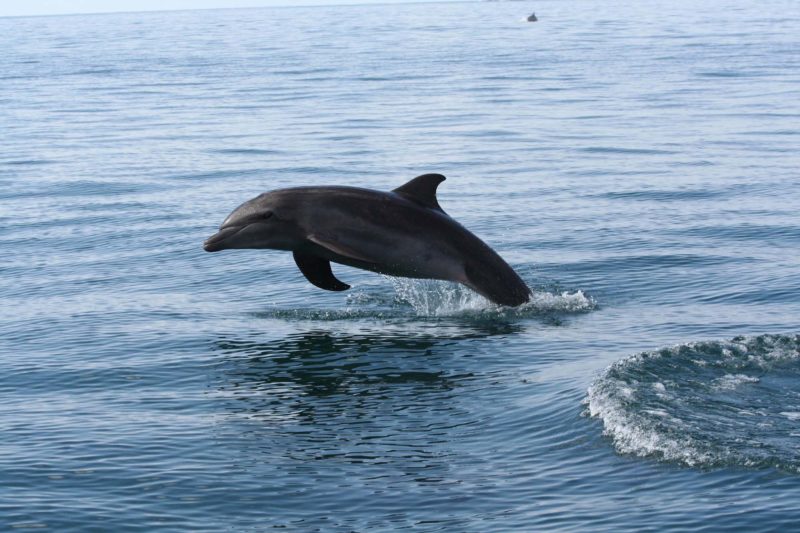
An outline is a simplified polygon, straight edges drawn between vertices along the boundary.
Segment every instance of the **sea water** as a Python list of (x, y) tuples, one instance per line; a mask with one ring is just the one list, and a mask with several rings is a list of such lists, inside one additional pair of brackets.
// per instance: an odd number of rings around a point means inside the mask
[[(48, 528), (54, 531), (561, 531), (794, 530), (800, 523), (800, 155), (800, 13), (792, 0), (676, 2), (543, 1), (536, 3), (503, 2), (216, 10), (0, 19), (0, 528)], [(533, 289), (532, 302), (518, 309), (497, 308), (468, 290), (448, 283), (392, 279), (334, 264), (335, 275), (354, 287), (346, 293), (323, 292), (306, 282), (286, 252), (245, 250), (206, 254), (200, 246), (237, 204), (266, 190), (295, 185), (347, 185), (389, 190), (427, 171), (447, 175), (437, 194), (442, 208), (500, 252)], [(535, 8), (539, 22), (524, 21)]]

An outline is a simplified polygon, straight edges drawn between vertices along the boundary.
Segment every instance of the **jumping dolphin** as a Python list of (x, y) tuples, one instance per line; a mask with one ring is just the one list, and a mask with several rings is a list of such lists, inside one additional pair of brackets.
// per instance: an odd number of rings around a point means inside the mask
[(485, 243), (445, 213), (437, 202), (436, 189), (445, 177), (439, 174), (424, 174), (389, 192), (342, 186), (296, 187), (264, 193), (240, 205), (224, 220), (219, 231), (204, 242), (204, 249), (209, 252), (231, 249), (272, 249), (292, 251), (296, 264), (309, 282), (320, 288), (333, 291), (342, 291), (351, 287), (336, 278), (331, 271), (330, 261), (391, 276), (447, 280), (463, 284), (495, 303), (510, 306), (517, 306), (529, 301), (530, 290), (512, 268)]

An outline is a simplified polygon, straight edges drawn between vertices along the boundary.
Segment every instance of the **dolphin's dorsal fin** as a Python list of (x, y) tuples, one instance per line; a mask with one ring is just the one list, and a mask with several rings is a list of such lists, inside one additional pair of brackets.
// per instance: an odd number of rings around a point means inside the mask
[(418, 176), (400, 187), (392, 191), (402, 196), (423, 206), (443, 212), (437, 201), (436, 195), (436, 191), (439, 184), (446, 179), (442, 174), (431, 173)]
[(320, 288), (331, 291), (341, 291), (349, 289), (351, 287), (337, 279), (333, 274), (331, 269), (330, 262), (326, 259), (310, 254), (294, 251), (293, 255), (297, 265), (309, 282)]

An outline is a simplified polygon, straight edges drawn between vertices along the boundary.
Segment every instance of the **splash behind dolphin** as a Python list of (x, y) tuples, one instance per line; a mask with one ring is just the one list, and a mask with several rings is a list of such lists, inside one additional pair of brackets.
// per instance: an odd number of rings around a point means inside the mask
[(446, 178), (439, 174), (424, 174), (390, 192), (340, 186), (302, 187), (282, 189), (261, 194), (238, 207), (224, 220), (218, 233), (205, 240), (204, 249), (211, 252), (227, 249), (261, 248), (291, 251), (300, 270), (312, 284), (325, 290), (340, 291), (350, 287), (333, 276), (330, 261), (392, 276), (446, 280), (464, 284), (499, 305), (517, 306), (529, 301), (530, 290), (512, 268), (491, 248), (444, 212), (436, 200), (436, 188)]

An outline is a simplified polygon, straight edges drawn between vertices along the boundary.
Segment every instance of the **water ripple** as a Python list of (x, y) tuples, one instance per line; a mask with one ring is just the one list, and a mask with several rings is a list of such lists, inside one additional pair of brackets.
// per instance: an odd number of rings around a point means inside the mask
[(619, 452), (678, 462), (691, 466), (719, 467), (727, 465), (760, 468), (771, 467), (800, 474), (800, 455), (793, 439), (798, 435), (795, 421), (800, 418), (800, 390), (796, 386), (800, 372), (800, 336), (761, 336), (748, 338), (736, 338), (729, 342), (691, 343), (657, 351), (638, 354), (614, 364), (590, 387), (587, 402), (589, 415), (602, 419), (605, 431)]
[[(152, 531), (508, 531), (794, 530), (797, 523), (797, 357), (778, 360), (780, 346), (796, 346), (798, 304), (797, 66), (797, 8), (788, 0), (755, 3), (678, 0), (653, 8), (640, 2), (612, 2), (599, 12), (579, 3), (542, 3), (537, 24), (523, 23), (519, 2), (443, 3), (210, 10), (57, 17), (0, 17), (3, 81), (0, 85), (0, 295), (0, 529)], [(298, 185), (335, 184), (389, 190), (426, 171), (449, 176), (438, 198), (449, 214), (499, 251), (533, 289), (532, 302), (515, 309), (498, 307), (456, 284), (391, 279), (341, 266), (353, 289), (343, 294), (318, 290), (305, 280), (288, 254), (256, 249), (206, 254), (200, 245), (230, 209), (261, 191)], [(581, 416), (587, 386), (596, 417)], [(654, 346), (676, 346), (636, 358)], [(690, 344), (692, 338), (735, 338)]]

